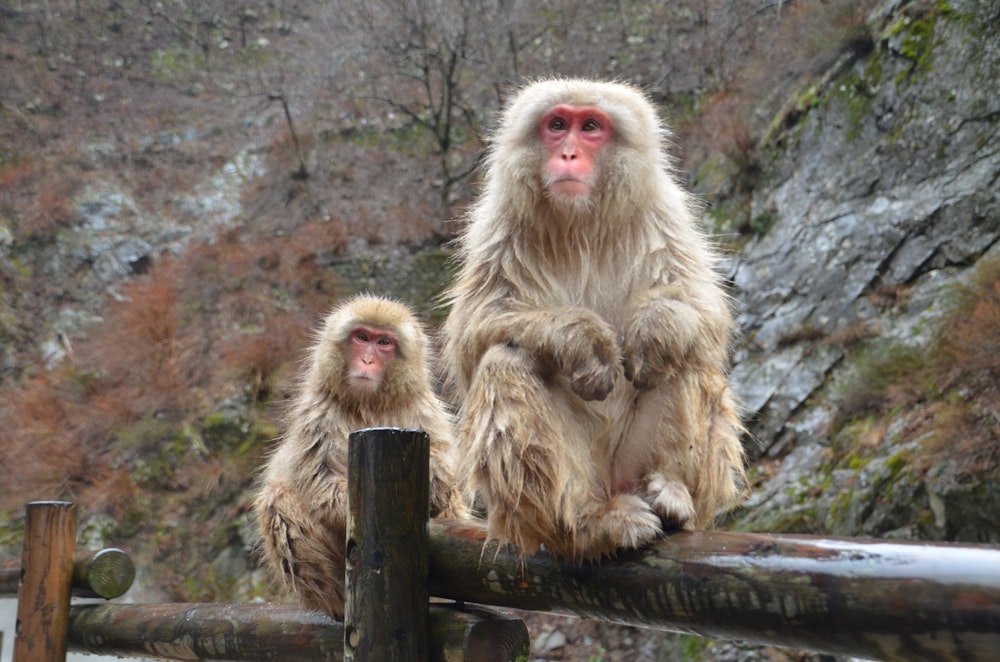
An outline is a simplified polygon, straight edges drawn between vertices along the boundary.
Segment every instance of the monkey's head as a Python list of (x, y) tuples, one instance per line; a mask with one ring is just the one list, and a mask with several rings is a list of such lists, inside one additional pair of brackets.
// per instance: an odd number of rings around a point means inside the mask
[(424, 335), (419, 322), (404, 304), (379, 297), (366, 296), (353, 298), (335, 310), (328, 316), (315, 347), (313, 364), (314, 376), (334, 398), (365, 403), (370, 409), (381, 403), (390, 404), (426, 388), (426, 377)]
[(591, 208), (602, 205), (604, 197), (612, 196), (619, 199), (633, 191), (648, 190), (648, 177), (655, 177), (657, 168), (667, 165), (662, 143), (666, 133), (648, 100), (639, 89), (625, 84), (577, 79), (540, 81), (530, 84), (515, 95), (502, 114), (491, 154), (491, 173), (497, 182), (506, 181), (508, 191), (519, 189), (550, 200), (555, 207), (569, 209)]
[(374, 391), (379, 389), (388, 370), (397, 357), (399, 342), (397, 333), (395, 329), (377, 327), (358, 322), (350, 331), (346, 343), (347, 347), (346, 384), (351, 390)]

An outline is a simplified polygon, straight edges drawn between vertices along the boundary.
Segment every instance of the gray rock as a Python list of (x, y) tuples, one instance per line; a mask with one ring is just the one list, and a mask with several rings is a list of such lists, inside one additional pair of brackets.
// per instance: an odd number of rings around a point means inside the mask
[[(829, 336), (862, 325), (896, 337), (912, 334), (925, 341), (918, 328), (937, 312), (939, 290), (998, 242), (1000, 231), (1000, 96), (993, 93), (1000, 71), (1000, 50), (994, 44), (970, 50), (965, 44), (978, 38), (976, 23), (959, 16), (938, 15), (931, 47), (920, 72), (907, 76), (915, 65), (897, 43), (906, 30), (890, 31), (883, 23), (899, 20), (889, 7), (873, 14), (873, 33), (893, 33), (880, 41), (874, 52), (833, 83), (823, 102), (767, 150), (768, 174), (753, 196), (753, 216), (767, 211), (774, 219), (768, 233), (750, 242), (731, 274), (740, 309), (738, 318), (745, 344), (736, 350), (732, 375), (735, 389), (751, 421), (751, 430), (765, 449), (777, 442), (800, 407), (829, 382), (844, 353), (829, 343)], [(914, 292), (908, 300), (887, 307), (873, 305), (870, 297), (902, 285)], [(956, 11), (989, 13), (989, 3), (966, 2)]]

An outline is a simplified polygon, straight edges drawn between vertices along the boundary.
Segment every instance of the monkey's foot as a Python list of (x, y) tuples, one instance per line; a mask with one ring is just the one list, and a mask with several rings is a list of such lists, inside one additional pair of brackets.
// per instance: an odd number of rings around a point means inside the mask
[(659, 517), (642, 498), (632, 494), (617, 494), (591, 512), (581, 517), (575, 532), (575, 548), (571, 554), (579, 559), (596, 559), (600, 557), (613, 555), (616, 550), (624, 548), (637, 548), (657, 538), (661, 531), (661, 522)]
[(696, 519), (696, 512), (691, 494), (686, 486), (680, 482), (668, 480), (660, 476), (654, 476), (648, 483), (647, 499), (652, 509), (662, 521), (664, 528), (683, 528), (685, 524)]

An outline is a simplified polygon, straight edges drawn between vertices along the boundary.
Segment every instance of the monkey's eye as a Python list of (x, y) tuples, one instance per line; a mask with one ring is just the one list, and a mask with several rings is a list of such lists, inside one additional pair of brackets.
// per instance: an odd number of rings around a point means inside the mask
[(368, 342), (369, 339), (367, 334), (363, 331), (357, 331), (354, 335), (355, 340), (362, 342)]
[(391, 338), (383, 336), (378, 339), (377, 342), (379, 345), (387, 347), (392, 346), (393, 342)]
[(563, 131), (567, 129), (567, 123), (563, 118), (555, 117), (550, 120), (548, 128), (553, 131)]
[(601, 126), (599, 122), (593, 119), (589, 119), (584, 121), (581, 127), (583, 131), (597, 131), (601, 130)]

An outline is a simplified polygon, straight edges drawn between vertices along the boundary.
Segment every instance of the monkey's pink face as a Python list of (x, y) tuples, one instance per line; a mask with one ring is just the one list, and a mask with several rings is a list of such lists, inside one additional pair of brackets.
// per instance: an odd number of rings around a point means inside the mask
[(389, 365), (395, 357), (398, 346), (398, 339), (392, 331), (364, 325), (358, 325), (352, 329), (348, 339), (349, 351), (349, 383), (351, 387), (366, 390), (374, 390), (379, 387)]
[(543, 115), (540, 125), (540, 137), (547, 153), (543, 176), (546, 187), (550, 194), (572, 198), (579, 196), (589, 196), (595, 184), (597, 158), (603, 147), (609, 143), (613, 129), (611, 118), (598, 107), (562, 104), (555, 106)]

